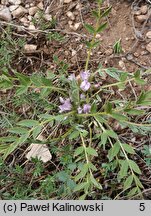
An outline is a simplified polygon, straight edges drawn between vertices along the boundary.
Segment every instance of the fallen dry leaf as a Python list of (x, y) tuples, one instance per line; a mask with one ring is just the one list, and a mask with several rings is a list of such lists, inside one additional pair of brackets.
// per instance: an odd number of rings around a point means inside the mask
[[(26, 156), (27, 159), (30, 160), (32, 159), (30, 158), (36, 158), (36, 157), (41, 160), (45, 163), (51, 160), (52, 156), (46, 144), (38, 144), (34, 143), (30, 145), (28, 149), (29, 149), (29, 151)], [(42, 141), (43, 139), (42, 135), (41, 137), (40, 135), (37, 139)]]

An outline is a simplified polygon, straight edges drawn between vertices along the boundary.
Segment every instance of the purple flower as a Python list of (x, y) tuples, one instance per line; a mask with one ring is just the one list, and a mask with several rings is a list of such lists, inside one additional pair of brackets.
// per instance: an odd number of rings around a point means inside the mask
[(83, 110), (81, 107), (77, 107), (79, 108), (76, 110), (78, 110), (78, 114), (81, 114)]
[(82, 71), (80, 74), (81, 79), (84, 81), (84, 80), (88, 80), (90, 76), (90, 72), (88, 71)]
[(72, 107), (71, 103), (69, 98), (65, 99), (64, 100), (61, 96), (60, 98), (60, 102), (63, 104), (59, 106), (60, 111), (59, 112), (61, 113), (65, 111), (70, 111)]
[(84, 114), (85, 113), (89, 113), (91, 108), (91, 105), (89, 104), (84, 104), (83, 109)]
[(76, 79), (75, 74), (71, 74), (68, 78), (68, 80), (72, 81)]
[(84, 94), (80, 94), (80, 99), (85, 99), (85, 95)]
[(81, 83), (80, 87), (83, 91), (87, 91), (90, 87), (91, 84), (86, 80), (85, 80)]

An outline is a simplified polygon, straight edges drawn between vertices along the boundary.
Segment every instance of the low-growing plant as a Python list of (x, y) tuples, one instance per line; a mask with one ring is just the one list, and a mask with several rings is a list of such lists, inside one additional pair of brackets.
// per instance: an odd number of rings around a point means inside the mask
[[(103, 192), (105, 187), (104, 181), (111, 172), (114, 173), (114, 182), (123, 186), (118, 188), (116, 194), (117, 199), (122, 193), (129, 198), (136, 194), (141, 193), (143, 186), (139, 178), (141, 171), (134, 159), (135, 147), (129, 143), (125, 143), (120, 136), (120, 130), (124, 130), (129, 127), (134, 133), (141, 132), (146, 134), (150, 132), (151, 125), (147, 122), (144, 124), (135, 122), (135, 117), (144, 115), (146, 111), (141, 109), (142, 105), (146, 107), (151, 105), (151, 91), (142, 91), (133, 96), (133, 90), (130, 96), (123, 96), (118, 101), (115, 96), (116, 92), (120, 92), (120, 95), (125, 95), (124, 91), (131, 88), (133, 83), (140, 85), (146, 84), (141, 77), (141, 71), (137, 70), (134, 74), (112, 68), (105, 69), (100, 65), (96, 71), (89, 70), (90, 57), (95, 47), (99, 45), (99, 41), (96, 39), (96, 35), (104, 30), (107, 25), (105, 18), (112, 9), (108, 8), (103, 12), (101, 6), (102, 0), (97, 0), (98, 5), (98, 9), (92, 12), (96, 20), (96, 26), (85, 24), (85, 27), (92, 36), (90, 41), (86, 41), (87, 49), (87, 57), (85, 67), (79, 74), (73, 73), (68, 76), (67, 65), (58, 61), (57, 57), (53, 57), (58, 66), (58, 70), (56, 73), (50, 72), (44, 76), (35, 74), (29, 76), (15, 71), (13, 77), (4, 71), (0, 78), (0, 88), (9, 91), (12, 89), (15, 93), (14, 97), (26, 97), (36, 92), (37, 97), (47, 101), (51, 101), (51, 105), (48, 104), (47, 109), (43, 109), (43, 104), (41, 104), (41, 112), (28, 119), (22, 118), (7, 129), (6, 135), (0, 138), (1, 143), (0, 150), (4, 160), (19, 147), (26, 143), (48, 144), (51, 153), (59, 157), (59, 165), (63, 169), (56, 172), (55, 177), (48, 177), (47, 181), (42, 183), (43, 187), (42, 190), (47, 190), (43, 188), (47, 183), (52, 182), (52, 187), (48, 188), (48, 193), (56, 189), (55, 180), (61, 182), (60, 193), (70, 197), (74, 197), (80, 199), (85, 199), (89, 196), (94, 198), (94, 194), (99, 194), (99, 199), (105, 196)], [(105, 76), (109, 76), (114, 82), (107, 84), (102, 84)], [(40, 141), (36, 138), (48, 128), (49, 133), (44, 133), (44, 140)], [(35, 175), (39, 175), (42, 171), (41, 168), (34, 171)]]

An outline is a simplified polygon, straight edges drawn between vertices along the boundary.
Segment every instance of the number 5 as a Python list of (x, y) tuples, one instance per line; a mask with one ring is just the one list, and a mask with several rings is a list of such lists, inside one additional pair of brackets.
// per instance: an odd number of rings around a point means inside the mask
[(145, 203), (140, 203), (139, 208), (140, 211), (144, 211), (145, 209)]

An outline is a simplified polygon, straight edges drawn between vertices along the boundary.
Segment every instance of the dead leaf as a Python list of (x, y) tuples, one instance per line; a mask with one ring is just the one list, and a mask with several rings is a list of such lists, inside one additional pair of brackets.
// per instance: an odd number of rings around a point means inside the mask
[[(46, 144), (38, 144), (34, 143), (30, 145), (28, 149), (29, 149), (29, 152), (27, 153), (26, 158), (29, 160), (31, 160), (31, 158), (36, 158), (36, 157), (41, 160), (45, 163), (51, 160), (52, 156)], [(43, 139), (43, 137), (42, 136), (38, 136), (37, 139), (42, 141)]]

